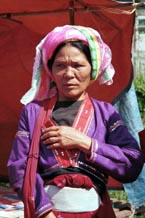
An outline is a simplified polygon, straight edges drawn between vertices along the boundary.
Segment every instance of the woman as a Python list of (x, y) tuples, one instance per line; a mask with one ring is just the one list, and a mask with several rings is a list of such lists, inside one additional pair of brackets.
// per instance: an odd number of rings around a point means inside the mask
[[(8, 163), (9, 176), (11, 184), (18, 194), (28, 205), (32, 203), (34, 194), (35, 208), (35, 213), (30, 214), (30, 217), (38, 217), (49, 218), (62, 217), (66, 218), (71, 217), (78, 217), (90, 218), (95, 217), (106, 218), (106, 213), (108, 218), (115, 218), (107, 193), (106, 186), (108, 175), (124, 183), (132, 181), (136, 179), (142, 168), (144, 160), (144, 156), (140, 152), (136, 141), (129, 133), (119, 115), (111, 105), (107, 103), (98, 101), (88, 96), (86, 89), (96, 78), (101, 83), (111, 84), (114, 71), (111, 61), (111, 52), (109, 48), (102, 40), (98, 32), (90, 28), (78, 26), (67, 26), (54, 28), (40, 43), (37, 48), (32, 80), (32, 87), (24, 96), (20, 102), (27, 104), (24, 108), (21, 115), (18, 129)], [(32, 157), (38, 160), (35, 185), (34, 188), (30, 188), (33, 194), (26, 199), (26, 190), (32, 185), (29, 181), (29, 177), (25, 178), (26, 166)], [(40, 148), (38, 157), (36, 152), (29, 154), (30, 146), (36, 120), (41, 120), (41, 124), (36, 123), (41, 129), (41, 134), (39, 140)], [(45, 115), (40, 116), (42, 105), (45, 107)], [(28, 212), (29, 208), (25, 207), (25, 218), (29, 217)]]

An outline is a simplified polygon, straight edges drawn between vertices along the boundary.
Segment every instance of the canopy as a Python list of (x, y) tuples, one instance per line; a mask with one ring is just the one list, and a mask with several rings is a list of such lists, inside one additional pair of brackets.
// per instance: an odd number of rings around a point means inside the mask
[(98, 85), (96, 81), (89, 90), (90, 95), (98, 99), (112, 102), (122, 94), (124, 90), (128, 88), (132, 79), (131, 48), (134, 23), (134, 13), (132, 13), (135, 7), (130, 4), (124, 4), (115, 2), (108, 0), (61, 0), (57, 1), (53, 0), (27, 0), (23, 1), (15, 0), (11, 1), (7, 0), (1, 0), (0, 15), (0, 46), (1, 50), (0, 55), (0, 85), (1, 89), (0, 96), (1, 101), (0, 114), (0, 131), (1, 141), (0, 174), (2, 176), (7, 177), (7, 170), (6, 165), (9, 156), (19, 117), (22, 106), (19, 101), (23, 94), (29, 89), (31, 82), (31, 77), (36, 45), (44, 36), (56, 26), (71, 24), (89, 26), (99, 31), (104, 41), (111, 47), (113, 55), (113, 62), (116, 72), (113, 85), (109, 86), (103, 85)]

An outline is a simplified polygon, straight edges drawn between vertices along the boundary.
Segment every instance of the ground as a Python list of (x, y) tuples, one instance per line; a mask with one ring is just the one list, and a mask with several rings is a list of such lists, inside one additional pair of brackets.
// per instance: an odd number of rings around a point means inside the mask
[[(13, 192), (11, 188), (7, 187), (0, 186), (0, 218), (24, 218), (23, 210), (23, 206), (22, 202), (18, 199), (17, 194)], [(111, 198), (113, 208), (115, 212), (117, 218), (145, 218), (145, 212), (144, 215), (136, 216), (137, 215), (133, 216), (131, 215), (131, 211), (129, 205), (126, 201), (121, 200), (117, 200), (113, 198)]]

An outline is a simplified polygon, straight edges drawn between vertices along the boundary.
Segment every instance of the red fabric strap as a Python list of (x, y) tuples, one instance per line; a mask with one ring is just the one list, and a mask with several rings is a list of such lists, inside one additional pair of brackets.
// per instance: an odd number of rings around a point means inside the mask
[(24, 217), (27, 218), (35, 218), (35, 208), (34, 189), (36, 177), (37, 165), (39, 153), (39, 143), (41, 132), (41, 128), (43, 124), (45, 116), (47, 111), (46, 106), (48, 104), (47, 101), (43, 101), (41, 105), (37, 120), (34, 128), (32, 140), (28, 157), (26, 170), (24, 179), (23, 190), (24, 211)]

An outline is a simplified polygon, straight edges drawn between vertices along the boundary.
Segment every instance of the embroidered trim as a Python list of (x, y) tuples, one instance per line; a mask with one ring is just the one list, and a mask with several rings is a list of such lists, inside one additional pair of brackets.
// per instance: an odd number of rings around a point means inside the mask
[(17, 131), (16, 136), (24, 136), (29, 137), (30, 133), (25, 131)]
[(95, 160), (97, 155), (98, 143), (98, 141), (92, 138), (91, 141), (92, 142), (91, 145), (91, 153), (90, 157), (87, 155), (85, 155), (87, 160)]
[[(89, 97), (87, 93), (85, 97), (85, 98), (80, 107), (74, 121), (72, 125), (73, 128), (77, 129), (83, 133), (85, 133), (88, 131), (92, 117), (93, 112), (94, 108), (93, 107), (92, 102)], [(77, 166), (77, 161), (80, 154), (80, 151), (77, 149), (63, 149), (59, 148), (53, 150), (55, 157), (57, 160), (57, 161), (61, 167)], [(55, 121), (54, 123), (52, 119), (52, 111), (57, 99), (56, 100), (56, 96), (54, 96), (54, 97), (50, 99), (48, 109), (47, 116), (50, 122), (49, 123), (47, 119), (47, 124), (50, 125), (55, 125)], [(80, 118), (81, 115), (81, 120)]]
[(47, 204), (43, 206), (39, 209), (37, 209), (39, 210), (35, 212), (35, 215), (39, 218), (40, 217), (47, 212), (51, 211), (52, 209), (52, 207), (50, 207), (50, 204)]
[(114, 123), (114, 124), (110, 126), (109, 131), (112, 132), (118, 127), (122, 125), (126, 125), (125, 124), (122, 120), (118, 120), (118, 121)]

